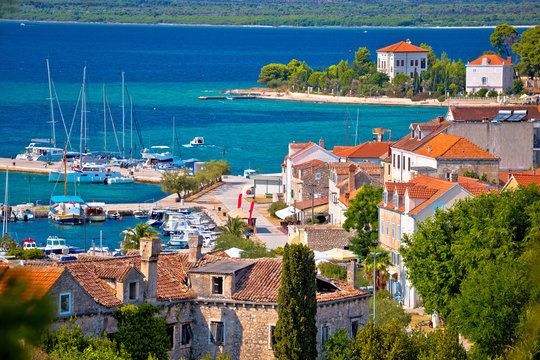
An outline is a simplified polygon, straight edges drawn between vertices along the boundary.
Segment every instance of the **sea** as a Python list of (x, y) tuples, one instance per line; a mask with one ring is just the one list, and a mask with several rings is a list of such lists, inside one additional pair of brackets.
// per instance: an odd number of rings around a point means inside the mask
[[(95, 151), (120, 151), (137, 156), (144, 147), (169, 145), (180, 158), (205, 160), (227, 159), (234, 174), (241, 174), (247, 167), (266, 173), (279, 172), (289, 142), (324, 141), (327, 149), (337, 145), (352, 145), (372, 139), (372, 128), (379, 127), (390, 128), (395, 139), (407, 133), (410, 122), (424, 122), (446, 113), (446, 108), (326, 104), (260, 100), (197, 100), (199, 96), (219, 95), (226, 90), (256, 87), (261, 67), (270, 63), (287, 63), (294, 59), (304, 61), (314, 69), (323, 69), (344, 60), (352, 62), (359, 47), (368, 47), (374, 60), (378, 48), (408, 39), (414, 44), (430, 44), (439, 57), (444, 51), (451, 59), (469, 61), (492, 49), (489, 39), (492, 28), (297, 28), (68, 24), (0, 22), (0, 157), (16, 156), (33, 138), (52, 138), (50, 101), (46, 59), (49, 59), (51, 77), (55, 90), (52, 94), (57, 144), (68, 143), (68, 150), (78, 151), (83, 132), (89, 149)], [(107, 186), (98, 184), (69, 189), (70, 193), (77, 191), (86, 200), (127, 203), (157, 200), (165, 195), (157, 185), (142, 184)], [(64, 192), (62, 186), (48, 183), (45, 176), (9, 173), (9, 203), (47, 201), (51, 195)], [(30, 235), (42, 238), (47, 235), (65, 236), (72, 245), (81, 246), (81, 228), (75, 229), (52, 226), (42, 219), (31, 225), (13, 225), (19, 239)], [(82, 129), (79, 98), (85, 68), (87, 97), (86, 126)], [(207, 146), (194, 148), (184, 146), (196, 136), (204, 137)], [(0, 172), (0, 203), (5, 191), (5, 174)], [(115, 247), (119, 238), (107, 235), (104, 244)], [(122, 109), (122, 72), (125, 80), (124, 105)], [(99, 225), (87, 226), (93, 238)], [(128, 223), (115, 222), (113, 233)], [(102, 228), (114, 226), (108, 222)]]

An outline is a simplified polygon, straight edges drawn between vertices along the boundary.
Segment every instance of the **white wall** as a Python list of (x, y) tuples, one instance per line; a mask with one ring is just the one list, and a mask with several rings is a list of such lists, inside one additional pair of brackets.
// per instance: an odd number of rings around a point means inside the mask
[[(498, 92), (502, 92), (508, 88), (512, 88), (513, 84), (513, 65), (466, 65), (466, 92), (477, 92), (480, 88), (485, 88), (489, 90), (494, 90)], [(482, 78), (486, 78), (486, 84), (483, 85)]]
[[(427, 70), (427, 53), (419, 52), (407, 52), (405, 53), (401, 52), (397, 53), (381, 52), (377, 52), (377, 71), (385, 73), (392, 79), (399, 73), (404, 73), (409, 76), (414, 75), (415, 68), (419, 75), (423, 72)], [(424, 59), (425, 68), (421, 68), (422, 62), (422, 59)], [(403, 62), (403, 66), (401, 66), (402, 60)]]

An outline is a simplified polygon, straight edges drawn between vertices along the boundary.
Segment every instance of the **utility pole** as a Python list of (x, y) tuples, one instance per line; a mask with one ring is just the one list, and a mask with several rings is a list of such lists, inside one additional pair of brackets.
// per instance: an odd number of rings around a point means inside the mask
[(370, 255), (373, 256), (374, 261), (373, 278), (373, 323), (375, 326), (376, 320), (376, 260), (377, 256), (381, 255), (383, 253), (379, 252), (370, 252)]

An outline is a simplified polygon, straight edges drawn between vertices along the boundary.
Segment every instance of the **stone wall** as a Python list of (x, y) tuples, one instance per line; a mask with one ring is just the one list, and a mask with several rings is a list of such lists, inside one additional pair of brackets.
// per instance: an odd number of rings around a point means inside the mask
[[(485, 173), (487, 177), (487, 181), (498, 184), (499, 180), (499, 167), (497, 161), (474, 160), (460, 161), (448, 161), (440, 159), (438, 161), (438, 166), (436, 171), (431, 171), (424, 173), (426, 175), (442, 179), (449, 179), (446, 175), (454, 173), (462, 177), (464, 173), (471, 172), (475, 172), (480, 178)], [(422, 174), (422, 171), (418, 172)]]

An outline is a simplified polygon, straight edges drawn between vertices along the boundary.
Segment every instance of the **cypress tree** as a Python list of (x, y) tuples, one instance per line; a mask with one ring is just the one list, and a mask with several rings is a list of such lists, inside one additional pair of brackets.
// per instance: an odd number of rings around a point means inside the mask
[(278, 295), (278, 319), (274, 333), (275, 342), (273, 346), (275, 359), (286, 360), (314, 360), (317, 356), (317, 337), (316, 316), (317, 311), (316, 290), (316, 270), (313, 252), (305, 245), (292, 245), (286, 244), (284, 250), (281, 283)]

